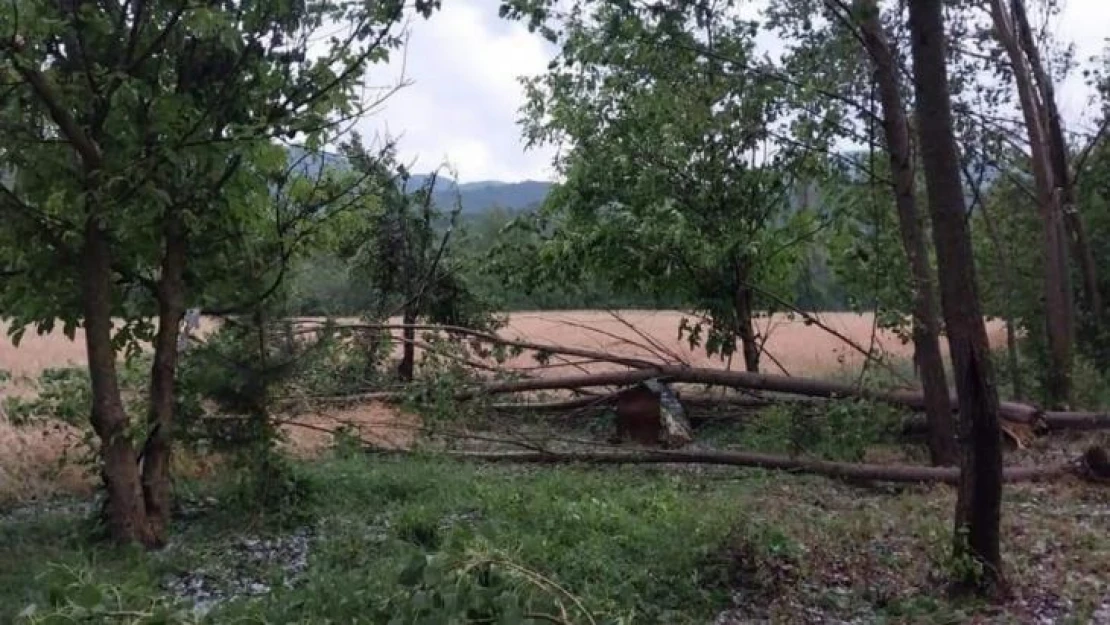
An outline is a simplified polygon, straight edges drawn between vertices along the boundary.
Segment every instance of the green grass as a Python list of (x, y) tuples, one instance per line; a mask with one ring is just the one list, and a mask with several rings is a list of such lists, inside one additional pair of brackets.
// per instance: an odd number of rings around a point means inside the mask
[[(10, 622), (24, 606), (35, 603), (42, 614), (52, 603), (118, 612), (116, 621), (101, 613), (84, 622), (185, 622), (142, 617), (169, 610), (165, 582), (188, 572), (215, 589), (259, 585), (268, 592), (219, 604), (203, 622), (333, 623), (459, 623), (463, 604), (499, 613), (503, 623), (521, 622), (527, 610), (555, 615), (567, 609), (566, 623), (601, 623), (709, 623), (738, 598), (743, 615), (790, 623), (802, 604), (830, 615), (865, 615), (865, 622), (959, 622), (979, 606), (949, 604), (939, 594), (949, 537), (951, 490), (915, 488), (892, 491), (856, 488), (819, 479), (750, 471), (625, 467), (607, 469), (487, 466), (427, 458), (386, 458), (355, 455), (293, 466), (295, 488), (309, 492), (296, 514), (259, 515), (230, 483), (189, 485), (180, 496), (200, 508), (178, 524), (172, 545), (155, 554), (91, 544), (79, 513), (62, 508), (36, 516), (0, 519), (0, 622)], [(1044, 558), (1064, 558), (1076, 580), (1110, 561), (1104, 526), (1018, 512), (1008, 516), (1009, 525), (1021, 527), (1020, 539), (1007, 539), (1016, 586), (1056, 584), (1035, 569)], [(283, 564), (244, 556), (242, 541), (288, 537), (299, 530), (307, 533), (307, 567), (286, 585)], [(1020, 512), (1030, 501), (1059, 511), (1054, 493), (1033, 490), (1014, 495)], [(1075, 601), (1099, 597), (1098, 588), (1078, 583), (1057, 590)], [(1069, 545), (1082, 546), (1083, 560), (1069, 560)]]

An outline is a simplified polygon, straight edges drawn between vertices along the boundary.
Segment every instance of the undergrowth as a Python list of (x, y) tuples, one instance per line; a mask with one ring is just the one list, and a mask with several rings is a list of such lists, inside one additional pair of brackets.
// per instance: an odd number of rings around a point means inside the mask
[[(948, 489), (907, 488), (891, 492), (855, 488), (816, 478), (776, 475), (757, 470), (491, 467), (430, 458), (368, 457), (350, 448), (315, 464), (290, 463), (283, 495), (290, 505), (261, 513), (250, 501), (258, 485), (232, 481), (181, 484), (175, 540), (164, 550), (148, 554), (90, 543), (79, 522), (84, 509), (63, 507), (0, 519), (0, 621), (21, 623), (88, 622), (121, 623), (708, 623), (724, 611), (738, 612), (735, 622), (789, 622), (803, 612), (870, 622), (938, 623), (963, 622), (982, 612), (982, 606), (948, 603), (940, 592), (949, 551), (952, 498)], [(1050, 491), (1024, 490), (1010, 496), (1006, 550), (1014, 584), (1067, 597), (1072, 614), (1089, 616), (1108, 589), (1096, 572), (1110, 563), (1105, 527), (1087, 521)], [(1045, 570), (1069, 570), (1068, 579), (1046, 576)], [(1083, 545), (1082, 561), (1068, 552), (1073, 545)], [(1045, 515), (1046, 506), (1069, 516)]]
[(866, 460), (869, 452), (880, 446), (893, 446), (911, 454), (915, 453), (912, 445), (904, 444), (901, 434), (905, 412), (881, 403), (852, 399), (842, 399), (811, 405), (803, 403), (785, 403), (770, 406), (739, 420), (727, 419), (712, 421), (699, 429), (699, 439), (722, 447), (848, 462), (860, 462)]

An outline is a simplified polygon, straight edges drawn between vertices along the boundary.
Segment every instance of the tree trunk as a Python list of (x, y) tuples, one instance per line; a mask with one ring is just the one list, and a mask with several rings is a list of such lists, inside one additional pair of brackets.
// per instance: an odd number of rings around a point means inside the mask
[(154, 344), (154, 354), (150, 382), (150, 402), (148, 414), (148, 425), (150, 429), (143, 453), (143, 492), (151, 529), (160, 542), (165, 540), (171, 513), (172, 494), (170, 472), (172, 449), (172, 435), (175, 395), (175, 377), (177, 365), (180, 326), (185, 313), (185, 291), (184, 278), (186, 243), (181, 225), (176, 216), (169, 214), (164, 232), (165, 246), (157, 295), (159, 308), (158, 329)]
[(159, 546), (158, 537), (151, 531), (143, 498), (135, 445), (129, 437), (129, 422), (121, 397), (115, 358), (116, 354), (112, 341), (112, 276), (110, 250), (106, 235), (97, 223), (97, 218), (94, 212), (88, 219), (85, 227), (82, 275), (82, 292), (85, 335), (92, 395), (91, 423), (101, 442), (102, 477), (107, 491), (106, 514), (109, 533), (113, 541), (123, 544), (138, 543), (148, 547)]
[(963, 447), (956, 514), (955, 552), (958, 559), (969, 556), (983, 567), (978, 574), (961, 572), (954, 588), (990, 596), (1005, 589), (1000, 550), (1000, 518), (1003, 474), (999, 403), (975, 275), (973, 252), (967, 222), (953, 123), (946, 62), (947, 54), (942, 10), (943, 0), (910, 0), (909, 17), (918, 128), (940, 277), (941, 299), (957, 388)]
[(1037, 200), (1042, 221), (1045, 274), (1043, 282), (1049, 362), (1046, 388), (1049, 404), (1054, 407), (1065, 406), (1069, 403), (1071, 394), (1071, 379), (1073, 320), (1070, 280), (1065, 249), (1066, 238), (1061, 210), (1062, 195), (1057, 186), (1051, 162), (1050, 142), (1046, 127), (1048, 119), (1034, 84), (1032, 74), (1002, 0), (991, 0), (992, 19), (999, 39), (1009, 57), (1029, 138), (1032, 167), (1035, 181)]
[(913, 287), (913, 321), (914, 361), (924, 390), (926, 418), (929, 424), (929, 448), (932, 465), (957, 465), (958, 453), (955, 426), (951, 410), (943, 359), (939, 342), (940, 326), (934, 291), (934, 280), (923, 230), (923, 218), (916, 205), (914, 168), (909, 128), (900, 91), (896, 65), (880, 21), (879, 8), (874, 0), (856, 0), (854, 9), (860, 18), (863, 38), (873, 63), (883, 112), (883, 126), (893, 179), (892, 184), (894, 193), (902, 243), (909, 264)]
[(1097, 326), (1101, 323), (1102, 309), (1101, 295), (1098, 286), (1098, 272), (1089, 243), (1081, 213), (1076, 208), (1075, 179), (1069, 169), (1067, 144), (1062, 128), (1062, 123), (1055, 97), (1054, 87), (1045, 67), (1033, 36), (1026, 12), (1024, 0), (1011, 0), (1012, 10), (1021, 42), (1039, 88), (1045, 113), (1049, 158), (1056, 183), (1062, 190), (1060, 208), (1065, 226), (1070, 236), (1069, 241), (1072, 254), (1082, 276), (1085, 300), (1093, 323)]
[(415, 348), (415, 330), (414, 326), (417, 320), (417, 316), (414, 305), (407, 305), (404, 310), (402, 319), (404, 327), (402, 331), (403, 342), (402, 349), (402, 359), (398, 367), (398, 374), (401, 380), (408, 382), (412, 381), (414, 376)]
[(753, 323), (753, 291), (742, 281), (737, 289), (734, 298), (734, 309), (736, 316), (736, 331), (741, 343), (746, 372), (758, 373), (761, 349)]

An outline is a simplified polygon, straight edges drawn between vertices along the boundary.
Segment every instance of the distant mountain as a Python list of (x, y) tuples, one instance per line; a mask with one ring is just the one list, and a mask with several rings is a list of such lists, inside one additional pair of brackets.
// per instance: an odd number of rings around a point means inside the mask
[[(460, 184), (446, 176), (437, 176), (433, 201), (443, 211), (449, 211), (454, 208), (457, 198), (461, 203), (463, 214), (474, 215), (496, 207), (517, 211), (536, 207), (544, 201), (551, 187), (549, 182), (528, 180), (520, 182), (482, 181)], [(343, 156), (332, 153), (309, 154), (300, 147), (289, 147), (287, 151), (294, 171), (303, 175), (316, 175), (324, 168), (348, 169), (349, 165)], [(418, 189), (427, 182), (428, 174), (413, 174), (408, 181), (407, 189), (411, 191)]]

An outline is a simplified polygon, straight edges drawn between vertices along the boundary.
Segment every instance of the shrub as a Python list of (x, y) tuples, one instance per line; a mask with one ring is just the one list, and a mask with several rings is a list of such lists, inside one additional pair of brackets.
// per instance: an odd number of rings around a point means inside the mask
[[(29, 398), (12, 397), (4, 400), (4, 410), (13, 424), (20, 425), (36, 422), (56, 420), (78, 427), (88, 428), (92, 399), (91, 385), (86, 368), (82, 367), (45, 368), (36, 380), (37, 394)], [(121, 389), (129, 411), (140, 414), (145, 410), (147, 399), (147, 374), (151, 361), (149, 356), (143, 355), (131, 358), (120, 370)]]

